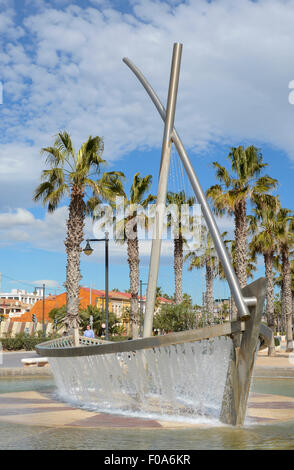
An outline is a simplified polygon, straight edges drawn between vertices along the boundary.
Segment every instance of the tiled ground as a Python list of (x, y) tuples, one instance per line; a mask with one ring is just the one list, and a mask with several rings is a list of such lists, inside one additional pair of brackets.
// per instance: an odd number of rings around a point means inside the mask
[(78, 409), (50, 399), (38, 392), (29, 391), (25, 392), (2, 394), (0, 396), (0, 421), (5, 422), (45, 426), (104, 427), (123, 427), (154, 428), (163, 427), (158, 421), (138, 418), (134, 418), (94, 412)]
[(294, 398), (290, 397), (275, 395), (256, 394), (252, 394), (249, 401), (248, 406), (248, 411), (247, 413), (248, 417), (256, 419), (260, 421), (268, 422), (269, 420), (274, 421), (290, 421), (294, 420)]
[[(200, 427), (197, 425), (182, 423), (176, 423), (164, 421), (148, 419), (128, 417), (119, 415), (107, 414), (84, 410), (72, 407), (60, 402), (52, 400), (39, 392), (27, 391), (25, 392), (9, 393), (0, 395), (0, 422), (55, 427), (126, 428), (159, 428)], [(294, 398), (274, 395), (254, 394), (250, 398), (248, 413), (249, 422), (273, 422), (294, 420)]]

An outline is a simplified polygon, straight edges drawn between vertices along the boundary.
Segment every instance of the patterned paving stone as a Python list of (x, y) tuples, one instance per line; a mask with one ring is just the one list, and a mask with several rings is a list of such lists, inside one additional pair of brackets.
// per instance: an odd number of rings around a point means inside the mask
[(120, 427), (153, 428), (162, 428), (161, 424), (157, 420), (134, 418), (126, 417), (118, 415), (113, 415), (101, 413), (86, 419), (73, 422), (68, 425), (72, 426), (93, 427), (111, 427), (115, 428)]
[[(64, 403), (49, 398), (45, 395), (38, 392), (32, 392), (19, 392), (3, 394), (0, 395), (0, 421), (23, 424), (54, 427), (61, 427), (122, 428), (154, 428), (203, 427), (203, 425), (177, 422), (177, 423), (153, 419), (147, 419), (89, 411), (78, 408), (74, 408)], [(246, 422), (251, 423), (256, 423), (294, 420), (294, 398), (274, 395), (258, 394), (254, 393), (250, 397)]]
[(74, 408), (63, 406), (59, 407), (40, 407), (28, 408), (22, 407), (20, 411), (20, 409), (10, 408), (0, 409), (0, 416), (22, 415), (27, 414), (45, 413), (58, 411), (59, 412), (71, 410), (74, 410)]
[(294, 411), (294, 403), (292, 402), (285, 402), (269, 401), (265, 401), (267, 402), (252, 403), (248, 404), (250, 409), (254, 408), (258, 408), (262, 409), (266, 408), (271, 409), (293, 409)]
[(247, 416), (246, 419), (246, 423), (249, 424), (263, 423), (268, 422), (273, 422), (276, 420), (273, 418), (259, 417)]
[(0, 394), (0, 406), (3, 405), (7, 405), (12, 404), (10, 405), (24, 404), (22, 405), (31, 404), (41, 404), (45, 403), (47, 404), (51, 403), (54, 404), (57, 402), (47, 399), (33, 399), (27, 398), (13, 397), (6, 397), (8, 396), (2, 397)]

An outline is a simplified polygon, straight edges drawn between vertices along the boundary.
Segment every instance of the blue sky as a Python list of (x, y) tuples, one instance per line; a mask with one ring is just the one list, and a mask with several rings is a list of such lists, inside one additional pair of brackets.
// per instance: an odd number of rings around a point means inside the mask
[[(156, 193), (163, 127), (160, 117), (139, 83), (121, 60), (126, 55), (142, 70), (164, 103), (166, 102), (172, 46), (177, 40), (184, 44), (176, 117), (176, 127), (186, 147), (204, 189), (216, 182), (210, 162), (217, 160), (224, 165), (231, 146), (253, 144), (261, 148), (267, 167), (267, 173), (280, 181), (278, 192), (284, 207), (293, 208), (294, 152), (294, 106), (289, 103), (289, 82), (294, 79), (293, 45), (294, 41), (293, 23), (294, 3), (286, 0), (263, 0), (256, 2), (245, 0), (188, 1), (114, 0), (21, 0), (0, 0), (0, 80), (3, 85), (3, 102), (0, 106), (0, 270), (3, 274), (2, 289), (9, 290), (13, 287), (28, 288), (45, 280), (49, 291), (62, 288), (65, 275), (65, 260), (63, 242), (65, 235), (66, 207), (62, 204), (55, 214), (48, 215), (40, 205), (32, 203), (32, 193), (38, 183), (44, 161), (40, 155), (40, 148), (50, 144), (57, 131), (65, 129), (71, 134), (77, 149), (90, 134), (104, 136), (105, 148), (104, 156), (109, 163), (108, 168), (124, 171), (128, 188), (135, 172), (153, 175), (152, 191)], [(104, 287), (103, 247), (97, 244), (93, 258), (82, 258), (83, 285)], [(111, 287), (128, 289), (128, 270), (125, 249), (111, 244)], [(173, 294), (173, 280), (171, 248), (166, 247), (163, 254), (158, 283), (168, 293)], [(199, 302), (201, 297), (199, 286), (203, 283), (203, 276), (196, 272), (189, 273), (184, 268), (184, 290)], [(171, 190), (190, 189), (187, 178), (182, 178), (177, 156), (173, 153), (169, 186)], [(141, 246), (141, 279), (148, 281), (148, 246)], [(232, 222), (226, 218), (219, 221), (220, 230), (232, 228)], [(228, 291), (224, 285), (216, 285), (216, 297), (227, 295)], [(91, 222), (87, 221), (87, 235), (92, 236)], [(263, 268), (260, 262), (258, 273), (262, 274)], [(15, 284), (10, 278), (23, 281)]]

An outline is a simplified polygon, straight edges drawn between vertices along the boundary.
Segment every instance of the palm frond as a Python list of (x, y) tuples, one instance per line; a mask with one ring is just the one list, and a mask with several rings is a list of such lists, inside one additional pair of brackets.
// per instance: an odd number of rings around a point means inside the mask
[(37, 188), (35, 192), (34, 200), (36, 201), (42, 198), (42, 202), (44, 206), (48, 203), (48, 212), (53, 212), (58, 206), (62, 198), (65, 194), (69, 195), (69, 190), (68, 185), (64, 183), (56, 187), (52, 183), (48, 182), (41, 183)]
[(253, 188), (254, 193), (259, 194), (265, 193), (276, 188), (278, 183), (277, 179), (272, 178), (267, 175), (260, 177), (256, 182)]
[(100, 171), (100, 166), (106, 163), (106, 161), (102, 159), (102, 155), (104, 150), (104, 143), (102, 138), (98, 136), (95, 137), (89, 136), (88, 140), (81, 147), (78, 153), (77, 163), (77, 167), (78, 171), (85, 172), (86, 167), (88, 175), (90, 167), (95, 167), (95, 170), (98, 174)]
[(130, 192), (130, 203), (134, 203), (141, 204), (144, 196), (147, 191), (149, 191), (150, 187), (152, 183), (152, 175), (148, 175), (144, 177), (140, 177), (140, 173), (138, 171), (134, 176), (133, 181)]
[(65, 155), (71, 155), (75, 161), (76, 157), (75, 151), (70, 135), (65, 131), (63, 132), (59, 132), (56, 137), (54, 144), (54, 147), (61, 153)]
[(44, 182), (38, 185), (34, 193), (33, 199), (36, 201), (40, 200), (42, 198), (47, 197), (54, 188), (53, 184), (51, 182), (47, 181)]
[(261, 151), (257, 148), (252, 145), (244, 149), (243, 145), (235, 148), (235, 147), (232, 148), (230, 154), (229, 152), (228, 158), (230, 161), (232, 170), (237, 174), (238, 179), (242, 185), (248, 183), (250, 179), (259, 175), (262, 169), (268, 165), (262, 162), (263, 159)]
[(234, 192), (223, 192), (222, 188), (219, 184), (211, 186), (206, 192), (206, 195), (213, 203), (214, 212), (218, 215), (224, 215), (226, 211), (232, 212), (235, 204), (234, 198), (235, 194)]
[(41, 149), (41, 155), (46, 153), (46, 158), (45, 163), (55, 167), (56, 166), (61, 165), (63, 168), (64, 164), (64, 160), (65, 161), (63, 153), (58, 149), (55, 147), (46, 147)]
[(64, 172), (63, 168), (58, 167), (54, 167), (52, 168), (47, 170), (43, 170), (41, 177), (42, 180), (49, 181), (53, 184), (55, 185), (58, 184), (63, 184), (65, 180)]
[(221, 166), (218, 162), (214, 161), (213, 164), (214, 168), (216, 168), (216, 178), (222, 182), (224, 182), (224, 183), (227, 188), (229, 187), (231, 183), (231, 179), (225, 167)]
[(97, 220), (100, 216), (97, 216), (97, 213), (95, 213), (95, 209), (102, 203), (102, 201), (99, 197), (95, 196), (89, 197), (86, 203), (86, 213), (94, 218), (93, 219), (93, 220)]

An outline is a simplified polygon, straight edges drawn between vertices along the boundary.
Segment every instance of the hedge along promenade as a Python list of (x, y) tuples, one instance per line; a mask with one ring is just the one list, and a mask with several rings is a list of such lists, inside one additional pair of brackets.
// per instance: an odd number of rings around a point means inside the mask
[(33, 336), (23, 333), (17, 334), (13, 337), (9, 335), (4, 337), (0, 337), (0, 341), (1, 345), (3, 351), (18, 351), (22, 350), (29, 351), (34, 351), (36, 345), (45, 341), (59, 337), (59, 335), (50, 335), (45, 338), (42, 332), (38, 332)]

